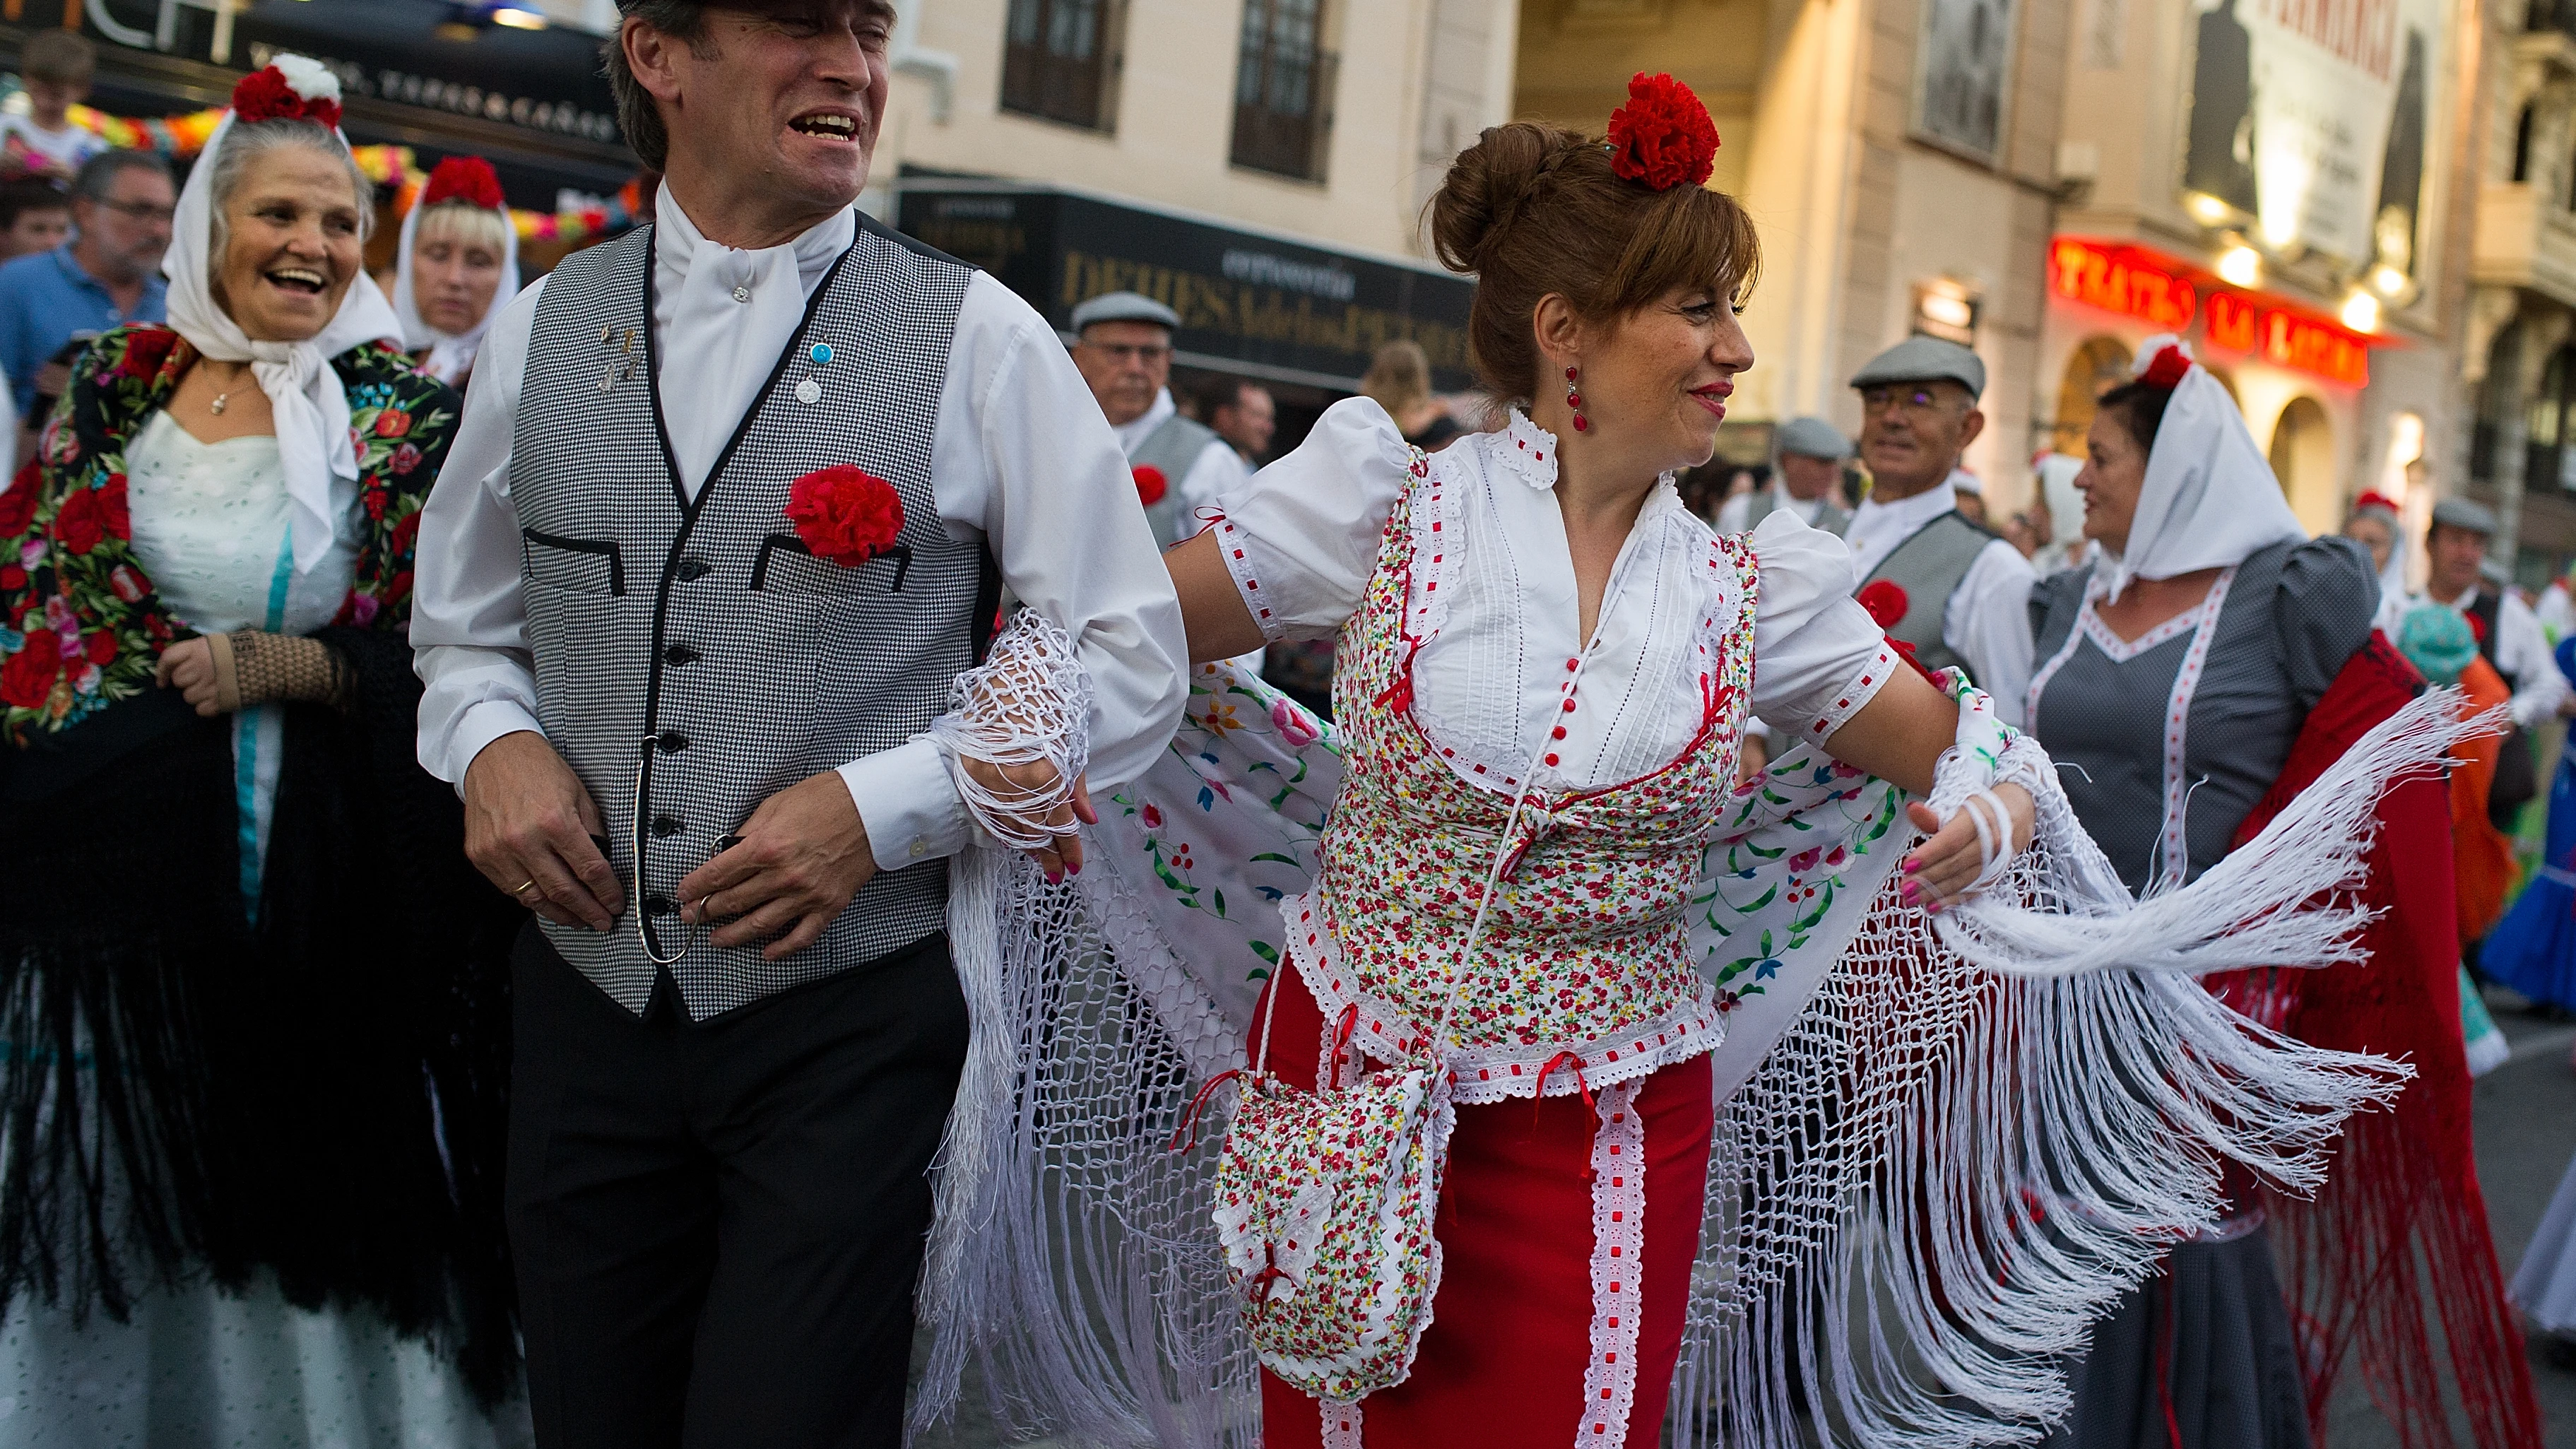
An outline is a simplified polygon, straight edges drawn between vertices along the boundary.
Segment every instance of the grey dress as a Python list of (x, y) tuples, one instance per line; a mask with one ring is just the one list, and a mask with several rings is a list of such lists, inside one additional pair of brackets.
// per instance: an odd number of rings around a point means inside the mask
[[(2370, 634), (2379, 591), (2366, 552), (2346, 539), (2274, 544), (2252, 555), (2213, 586), (2215, 617), (2203, 628), (2207, 605), (2126, 645), (2086, 623), (2087, 567), (2038, 583), (2030, 600), (2036, 647), (2029, 726), (2057, 763), (2076, 814), (2134, 892), (2161, 880), (2195, 878), (2226, 853), (2237, 830), (2275, 780), (2308, 713)], [(2259, 1210), (2174, 1249), (2158, 1272), (2097, 1327), (2091, 1351), (2076, 1374), (2074, 1414), (2048, 1443), (2061, 1449), (2307, 1449), (2304, 1375)]]

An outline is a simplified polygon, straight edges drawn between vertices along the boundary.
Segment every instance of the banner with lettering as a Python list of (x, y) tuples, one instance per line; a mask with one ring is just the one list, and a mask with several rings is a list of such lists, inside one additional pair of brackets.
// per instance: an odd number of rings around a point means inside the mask
[(2447, 10), (2444, 0), (2194, 0), (2194, 60), (2182, 182), (2185, 194), (2215, 199), (2274, 250), (2306, 247), (2354, 264), (2377, 262), (2413, 275), (2434, 78), (2442, 74)]

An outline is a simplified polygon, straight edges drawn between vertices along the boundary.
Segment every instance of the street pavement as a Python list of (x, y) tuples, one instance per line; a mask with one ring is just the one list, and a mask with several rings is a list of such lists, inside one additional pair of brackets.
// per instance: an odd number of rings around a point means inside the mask
[[(2495, 1018), (2513, 1047), (2513, 1058), (2475, 1083), (2473, 1112), (2479, 1173), (2501, 1270), (2509, 1277), (2519, 1262), (2576, 1147), (2576, 1074), (2568, 1062), (2576, 1028), (2498, 1009)], [(2395, 1449), (2399, 1442), (2393, 1428), (2356, 1387), (2348, 1385), (2331, 1407), (2325, 1449)], [(2531, 1354), (2532, 1376), (2545, 1423), (2544, 1444), (2576, 1446), (2576, 1373), (2553, 1367), (2536, 1348)]]

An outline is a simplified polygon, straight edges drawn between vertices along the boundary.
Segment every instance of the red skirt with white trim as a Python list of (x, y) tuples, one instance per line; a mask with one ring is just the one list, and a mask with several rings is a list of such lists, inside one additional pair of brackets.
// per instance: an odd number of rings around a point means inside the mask
[[(1491, 1449), (1655, 1447), (1682, 1335), (1689, 1274), (1697, 1253), (1714, 1120), (1710, 1060), (1703, 1056), (1595, 1093), (1458, 1108), (1436, 1228), (1445, 1255), (1441, 1282), (1410, 1378), (1348, 1410), (1324, 1404), (1264, 1372), (1263, 1405), (1266, 1449), (1446, 1449), (1468, 1443)], [(1310, 1089), (1328, 1043), (1326, 1022), (1292, 968), (1281, 973), (1270, 1064), (1284, 1079)]]

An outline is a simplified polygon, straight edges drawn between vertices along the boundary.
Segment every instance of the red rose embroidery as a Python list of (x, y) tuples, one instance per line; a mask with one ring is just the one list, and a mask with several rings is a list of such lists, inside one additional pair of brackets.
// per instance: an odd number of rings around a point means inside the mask
[(381, 412), (374, 422), (373, 430), (377, 436), (384, 438), (398, 438), (406, 435), (411, 425), (411, 419), (408, 413), (400, 409), (388, 408)]
[(396, 448), (390, 459), (391, 471), (398, 476), (406, 476), (416, 469), (424, 455), (416, 445), (406, 442)]
[(102, 668), (114, 660), (118, 652), (118, 646), (113, 634), (102, 631), (85, 635), (83, 641), (84, 653), (89, 663)]
[(176, 331), (156, 327), (139, 329), (129, 334), (124, 355), (120, 359), (115, 373), (122, 378), (146, 380), (154, 378), (166, 362), (178, 339)]
[(1861, 589), (1855, 599), (1882, 629), (1892, 628), (1903, 619), (1910, 605), (1909, 598), (1902, 587), (1889, 580), (1877, 580)]
[(414, 575), (409, 569), (395, 574), (383, 589), (383, 601), (389, 604), (399, 603), (408, 597), (412, 591)]
[(1142, 505), (1150, 507), (1160, 502), (1167, 495), (1168, 483), (1166, 476), (1160, 468), (1149, 464), (1135, 467), (1132, 471), (1135, 485)]
[(27, 533), (32, 526), (41, 487), (38, 465), (32, 460), (17, 475), (5, 492), (0, 492), (0, 538), (17, 538)]
[(901, 500), (893, 485), (851, 464), (822, 468), (793, 481), (784, 511), (812, 555), (845, 567), (857, 567), (893, 547), (905, 520)]
[(1614, 174), (1661, 191), (1681, 184), (1704, 185), (1712, 173), (1720, 138), (1705, 106), (1689, 88), (1666, 74), (1649, 76), (1640, 71), (1629, 82), (1627, 103), (1611, 114), (1607, 135)]
[(131, 531), (127, 476), (121, 473), (111, 474), (106, 484), (95, 491), (97, 508), (108, 535), (119, 540), (129, 540)]
[(150, 583), (139, 570), (130, 565), (120, 564), (110, 571), (108, 581), (110, 589), (121, 600), (128, 603), (140, 602), (150, 590)]
[(396, 555), (407, 553), (412, 547), (419, 528), (420, 514), (416, 511), (398, 520), (389, 536), (389, 550)]
[(25, 588), (29, 581), (29, 575), (25, 569), (16, 564), (0, 565), (0, 589), (13, 590)]
[(2140, 379), (2148, 386), (2161, 390), (2170, 390), (2177, 386), (2193, 365), (2191, 360), (2178, 346), (2168, 345), (2157, 353)]
[(107, 537), (105, 512), (98, 500), (98, 489), (76, 488), (65, 500), (58, 511), (53, 524), (54, 535), (64, 548), (75, 554), (87, 554)]
[(43, 708), (62, 672), (59, 639), (49, 631), (26, 635), (24, 646), (0, 667), (0, 704), (29, 709)]

